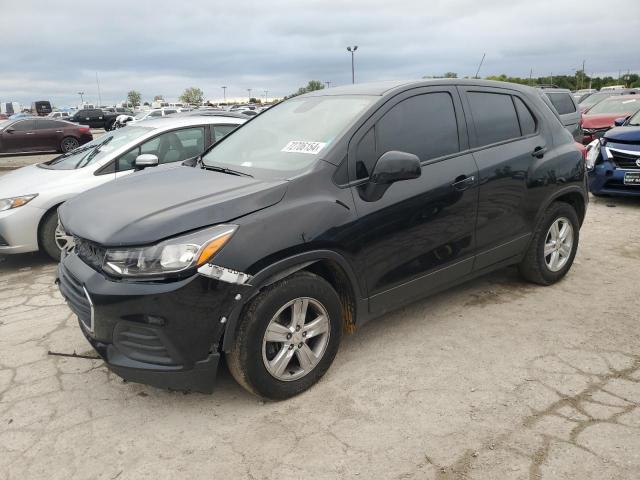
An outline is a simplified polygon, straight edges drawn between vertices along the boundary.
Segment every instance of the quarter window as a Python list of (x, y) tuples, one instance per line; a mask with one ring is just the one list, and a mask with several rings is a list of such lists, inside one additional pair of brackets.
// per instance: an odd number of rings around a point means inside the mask
[(519, 97), (513, 97), (517, 112), (520, 124), (521, 132), (522, 136), (526, 136), (535, 133), (536, 129), (536, 121), (528, 107), (524, 103)]
[(520, 137), (521, 135), (515, 108), (511, 95), (485, 92), (469, 92), (468, 97), (475, 126), (477, 137), (478, 146), (482, 146)]

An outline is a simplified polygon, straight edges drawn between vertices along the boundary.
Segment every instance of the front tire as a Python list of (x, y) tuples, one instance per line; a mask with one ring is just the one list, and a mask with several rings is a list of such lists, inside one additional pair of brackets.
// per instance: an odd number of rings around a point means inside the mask
[(294, 274), (264, 289), (245, 307), (233, 347), (226, 357), (230, 372), (239, 384), (255, 395), (274, 400), (287, 399), (308, 389), (322, 377), (331, 364), (337, 352), (342, 336), (342, 325), (341, 304), (338, 294), (326, 280), (312, 273), (304, 271)]
[(66, 233), (60, 230), (58, 219), (57, 208), (47, 213), (42, 222), (39, 233), (39, 242), (41, 250), (45, 252), (51, 258), (56, 261), (60, 261), (61, 253), (62, 249), (67, 245), (70, 240)]
[(520, 274), (528, 281), (542, 285), (551, 285), (564, 277), (572, 266), (578, 248), (580, 224), (576, 212), (572, 206), (563, 202), (555, 202), (548, 207), (535, 232), (530, 245), (519, 267)]

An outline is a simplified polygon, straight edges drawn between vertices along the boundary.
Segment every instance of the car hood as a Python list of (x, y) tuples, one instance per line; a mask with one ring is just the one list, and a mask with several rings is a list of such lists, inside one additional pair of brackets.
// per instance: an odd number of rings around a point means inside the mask
[(10, 172), (4, 175), (0, 176), (0, 198), (8, 198), (30, 194), (39, 193), (58, 189), (64, 185), (71, 185), (77, 177), (84, 176), (82, 170), (61, 170), (42, 168), (35, 165), (30, 165)]
[(124, 246), (150, 244), (184, 232), (219, 223), (227, 222), (278, 203), (285, 195), (287, 180), (268, 181), (181, 166), (176, 168), (139, 172), (83, 193), (66, 202), (59, 211), (61, 221), (68, 232), (104, 246)]
[(640, 144), (640, 127), (617, 127), (608, 131), (604, 136), (606, 140), (612, 141), (616, 141), (626, 143), (636, 143)]
[(594, 114), (590, 115), (587, 113), (582, 116), (582, 128), (587, 128), (591, 129), (604, 128), (613, 126), (616, 119), (625, 115), (621, 114)]

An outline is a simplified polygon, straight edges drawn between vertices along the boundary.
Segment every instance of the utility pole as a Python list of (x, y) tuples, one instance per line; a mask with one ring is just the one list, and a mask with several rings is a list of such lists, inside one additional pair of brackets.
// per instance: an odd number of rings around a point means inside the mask
[(221, 87), (223, 90), (223, 95), (224, 103), (226, 103), (226, 92), (227, 86), (223, 86)]
[(483, 55), (476, 72), (476, 75), (473, 77), (477, 79), (480, 77), (478, 77), (480, 69), (484, 61), (486, 54), (487, 53), (483, 53)]
[(98, 76), (98, 72), (96, 72), (96, 79), (98, 91), (99, 102), (99, 106), (102, 106), (101, 95), (100, 89), (100, 85)]
[(76, 92), (80, 95), (81, 99), (81, 106), (84, 105), (83, 97), (84, 93), (85, 92), (80, 91), (82, 92)]
[(330, 86), (332, 82), (330, 81), (325, 81), (324, 83), (326, 84), (326, 88), (330, 88)]
[(350, 46), (347, 47), (347, 52), (348, 50), (351, 54), (352, 78), (352, 84), (356, 83), (355, 82), (354, 59), (354, 54), (358, 47), (357, 45), (352, 47)]
[(251, 98), (251, 94), (252, 88), (248, 88), (247, 90), (249, 95), (249, 99), (248, 103), (250, 103)]
[(530, 72), (529, 81), (529, 85), (532, 86), (532, 71), (533, 71), (531, 67)]
[(550, 84), (553, 85), (553, 74), (551, 71), (550, 80)]
[(266, 90), (264, 91), (265, 97), (265, 103), (269, 102), (268, 101), (268, 90)]

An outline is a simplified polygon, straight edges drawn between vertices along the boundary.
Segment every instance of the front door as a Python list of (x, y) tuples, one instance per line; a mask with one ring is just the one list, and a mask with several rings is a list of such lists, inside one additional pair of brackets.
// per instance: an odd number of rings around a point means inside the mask
[(38, 150), (38, 142), (36, 136), (36, 119), (27, 119), (15, 122), (2, 132), (2, 137), (3, 151), (8, 152), (25, 152)]
[[(398, 95), (385, 104), (358, 132), (350, 142), (349, 151), (350, 178), (357, 183), (351, 187), (360, 223), (354, 241), (355, 262), (359, 275), (365, 279), (370, 299), (370, 312), (379, 313), (439, 289), (471, 272), (475, 247), (475, 227), (477, 208), (477, 167), (469, 149), (460, 100), (455, 87), (431, 87), (411, 90)], [(394, 150), (411, 153), (420, 157), (422, 168), (421, 178), (393, 183), (379, 200), (367, 201), (362, 194), (377, 160), (383, 153)]]

